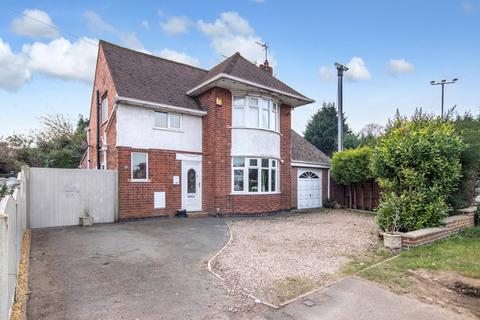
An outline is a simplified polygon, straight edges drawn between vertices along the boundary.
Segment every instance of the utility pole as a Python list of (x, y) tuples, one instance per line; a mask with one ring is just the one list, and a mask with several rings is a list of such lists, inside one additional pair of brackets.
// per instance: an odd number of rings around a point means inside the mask
[(345, 72), (349, 70), (349, 68), (339, 63), (335, 63), (335, 66), (338, 72), (338, 99), (337, 103), (338, 107), (338, 151), (342, 151), (344, 148), (344, 134), (343, 129), (344, 125), (343, 120), (343, 74), (344, 70)]
[(452, 84), (458, 81), (458, 80), (459, 79), (455, 78), (450, 81), (443, 80), (439, 81), (431, 81), (430, 84), (433, 85), (441, 85), (441, 117), (445, 116), (444, 115), (444, 94), (445, 88), (444, 90), (445, 85)]

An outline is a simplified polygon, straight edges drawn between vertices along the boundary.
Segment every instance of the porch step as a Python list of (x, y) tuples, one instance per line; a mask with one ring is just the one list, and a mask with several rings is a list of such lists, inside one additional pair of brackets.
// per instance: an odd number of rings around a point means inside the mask
[(187, 212), (187, 217), (190, 218), (195, 218), (208, 217), (208, 213), (206, 212), (200, 211), (196, 211), (194, 212)]

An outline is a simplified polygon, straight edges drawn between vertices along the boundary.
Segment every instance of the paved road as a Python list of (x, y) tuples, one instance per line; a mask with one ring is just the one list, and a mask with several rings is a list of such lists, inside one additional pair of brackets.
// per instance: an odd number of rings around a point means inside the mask
[(205, 263), (208, 258), (221, 248), (228, 238), (228, 233), (224, 219), (204, 218), (202, 219), (158, 219), (112, 224), (96, 225), (90, 228), (71, 227), (37, 230), (33, 230), (30, 272), (30, 284), (31, 294), (27, 311), (28, 319), (103, 319), (220, 319), (224, 317), (224, 310), (231, 298), (224, 295), (222, 290), (212, 285), (211, 276), (205, 268)]
[(438, 306), (428, 305), (411, 298), (395, 294), (372, 283), (358, 278), (348, 278), (331, 286), (288, 305), (279, 311), (271, 312), (265, 317), (269, 320), (386, 320), (411, 320), (415, 319), (422, 320), (459, 320), (459, 315)]

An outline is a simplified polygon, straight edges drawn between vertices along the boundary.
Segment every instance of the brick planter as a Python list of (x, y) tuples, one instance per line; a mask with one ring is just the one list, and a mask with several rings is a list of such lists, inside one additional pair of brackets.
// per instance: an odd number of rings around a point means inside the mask
[(399, 233), (395, 235), (401, 237), (401, 245), (397, 248), (392, 248), (390, 247), (396, 243), (390, 242), (394, 240), (386, 237), (396, 236), (384, 234), (384, 246), (390, 249), (405, 249), (431, 243), (437, 240), (443, 239), (457, 233), (466, 228), (474, 226), (474, 217), (477, 207), (473, 206), (471, 207), (457, 210), (458, 215), (448, 217), (444, 219), (440, 227), (422, 229), (405, 233)]

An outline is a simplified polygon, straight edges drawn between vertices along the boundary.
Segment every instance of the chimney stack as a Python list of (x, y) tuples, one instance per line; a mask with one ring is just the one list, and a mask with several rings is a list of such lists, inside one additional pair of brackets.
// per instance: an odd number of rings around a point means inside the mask
[(266, 59), (264, 63), (259, 65), (259, 68), (263, 70), (272, 76), (273, 76), (273, 69), (269, 64), (268, 60)]

